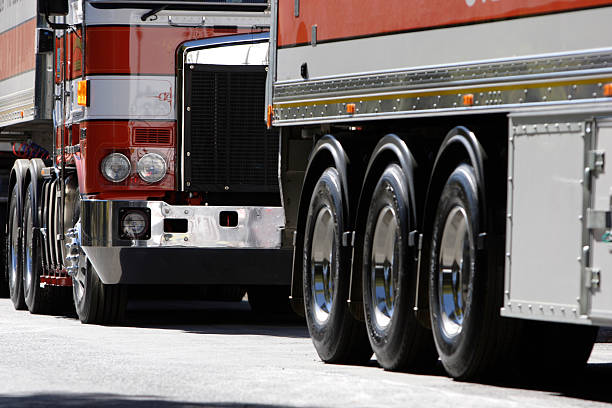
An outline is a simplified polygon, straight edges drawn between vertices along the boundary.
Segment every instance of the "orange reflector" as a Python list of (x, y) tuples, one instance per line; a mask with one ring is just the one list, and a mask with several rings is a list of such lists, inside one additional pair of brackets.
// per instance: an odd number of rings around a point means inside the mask
[(88, 81), (86, 80), (82, 80), (77, 83), (77, 101), (78, 105), (84, 106), (88, 106), (89, 105), (88, 96)]
[(269, 129), (271, 128), (273, 111), (272, 105), (268, 105), (267, 110), (267, 114), (266, 118), (267, 128)]
[(604, 96), (609, 97), (611, 97), (612, 95), (612, 83), (605, 83), (603, 87), (603, 92)]
[(349, 114), (354, 114), (356, 110), (356, 105), (353, 103), (350, 103), (346, 104), (346, 112)]
[(464, 107), (465, 106), (472, 106), (474, 103), (474, 95), (472, 94), (467, 94), (463, 95), (463, 99), (462, 99)]

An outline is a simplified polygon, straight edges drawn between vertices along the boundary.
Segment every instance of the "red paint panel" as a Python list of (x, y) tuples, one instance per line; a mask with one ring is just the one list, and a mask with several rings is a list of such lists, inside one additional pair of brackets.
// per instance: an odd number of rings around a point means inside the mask
[(184, 42), (199, 39), (237, 34), (252, 33), (251, 29), (222, 29), (178, 27), (129, 27), (95, 26), (86, 28), (86, 74), (166, 74), (173, 75), (175, 70), (176, 49)]
[[(99, 198), (113, 199), (124, 198), (140, 199), (163, 196), (165, 191), (175, 191), (175, 146), (176, 122), (120, 121), (94, 121), (92, 122), (83, 122), (79, 125), (86, 130), (86, 139), (80, 141), (81, 151), (81, 156), (79, 176), (81, 193), (89, 194), (100, 193)], [(114, 183), (107, 180), (101, 175), (100, 166), (103, 158), (111, 152), (118, 152), (124, 154), (130, 159), (132, 166), (132, 173), (124, 182)], [(137, 173), (137, 162), (145, 154), (151, 152), (157, 153), (164, 157), (168, 165), (168, 171), (166, 177), (159, 183), (150, 184), (141, 180)], [(136, 130), (141, 128), (169, 129), (172, 136), (170, 146), (133, 146), (133, 136)]]
[[(66, 276), (45, 275), (40, 277), (40, 283), (43, 283), (47, 285), (54, 286), (72, 286), (72, 282), (71, 277), (67, 276)], [(66, 271), (61, 271), (61, 273), (65, 275)]]
[(294, 16), (294, 0), (279, 0), (279, 19), (278, 42), (280, 47), (311, 42), (311, 27), (317, 24), (317, 41), (323, 41), (337, 39), (425, 29), (444, 26), (465, 24), (532, 15), (543, 14), (608, 5), (612, 4), (610, 0), (454, 0), (370, 0), (359, 2), (352, 0), (310, 0), (300, 2), (299, 18)]
[(15, 75), (35, 69), (35, 49), (36, 19), (31, 19), (20, 25), (1, 34), (0, 35), (0, 48), (1, 52), (0, 59), (0, 80), (6, 79)]

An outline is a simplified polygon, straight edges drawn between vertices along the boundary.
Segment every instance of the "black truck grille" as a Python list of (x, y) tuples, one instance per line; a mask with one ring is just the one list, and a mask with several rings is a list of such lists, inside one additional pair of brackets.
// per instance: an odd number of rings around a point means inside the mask
[(264, 66), (242, 66), (194, 65), (192, 69), (185, 69), (185, 106), (184, 110), (185, 128), (184, 151), (190, 153), (183, 158), (185, 166), (185, 189), (189, 191), (227, 192), (278, 192), (277, 170), (278, 166), (278, 132), (267, 129), (264, 121), (266, 72)]

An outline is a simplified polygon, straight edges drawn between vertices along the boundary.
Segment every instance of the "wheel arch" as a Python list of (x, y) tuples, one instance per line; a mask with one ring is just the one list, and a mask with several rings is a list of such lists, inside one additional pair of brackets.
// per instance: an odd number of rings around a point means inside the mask
[[(426, 257), (429, 252), (429, 241), (431, 237), (431, 227), (437, 208), (437, 203), (447, 178), (458, 165), (462, 163), (470, 164), (474, 169), (477, 185), (478, 197), (484, 209), (486, 207), (485, 164), (487, 155), (483, 147), (474, 133), (465, 126), (457, 126), (449, 131), (439, 147), (429, 179), (424, 205), (421, 229), (424, 235), (422, 256)], [(421, 262), (418, 292), (418, 305), (419, 315), (421, 320), (429, 318), (428, 291), (428, 264), (426, 260)], [(480, 212), (478, 221), (480, 227), (479, 236), (487, 231), (487, 216), (485, 212)], [(483, 246), (484, 242), (478, 242), (479, 250)]]
[(33, 220), (34, 227), (41, 227), (41, 207), (39, 203), (43, 185), (41, 172), (45, 165), (41, 158), (34, 158), (29, 161), (29, 165), (24, 179), (23, 186), (24, 195), (29, 183), (32, 183), (34, 194), (32, 198), (32, 207), (36, 209), (36, 216)]
[(408, 195), (410, 210), (410, 229), (415, 230), (418, 226), (417, 222), (416, 199), (415, 193), (416, 189), (414, 172), (417, 165), (416, 161), (409, 148), (399, 136), (391, 133), (384, 136), (376, 145), (369, 160), (360, 192), (355, 218), (353, 257), (353, 262), (351, 270), (351, 281), (350, 292), (351, 312), (358, 317), (363, 317), (362, 298), (361, 265), (363, 242), (367, 215), (371, 198), (379, 178), (390, 163), (397, 163), (405, 174), (408, 187)]
[[(426, 196), (423, 221), (427, 222), (435, 211), (434, 205), (448, 176), (460, 163), (469, 163), (474, 169), (479, 189), (478, 194), (482, 204), (486, 209), (486, 193), (484, 171), (487, 155), (474, 133), (464, 126), (457, 126), (449, 131), (441, 144), (437, 154), (429, 181)], [(482, 213), (479, 219), (481, 230), (486, 230), (486, 216)]]
[(304, 242), (304, 233), (306, 222), (306, 218), (313, 190), (322, 172), (329, 167), (334, 167), (338, 172), (340, 177), (343, 200), (343, 213), (347, 220), (351, 220), (349, 201), (348, 174), (350, 162), (347, 153), (338, 139), (330, 134), (326, 134), (317, 141), (310, 154), (306, 168), (299, 199), (296, 230), (296, 234), (294, 238), (294, 250), (291, 287), (291, 303), (294, 310), (299, 314), (303, 314), (302, 271), (302, 257)]

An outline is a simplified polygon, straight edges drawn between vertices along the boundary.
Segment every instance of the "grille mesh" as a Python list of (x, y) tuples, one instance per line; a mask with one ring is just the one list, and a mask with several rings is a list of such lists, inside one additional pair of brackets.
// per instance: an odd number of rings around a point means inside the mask
[(171, 133), (170, 129), (166, 128), (134, 128), (134, 142), (138, 144), (170, 144), (171, 140)]
[(262, 67), (197, 66), (191, 73), (190, 98), (187, 102), (190, 107), (190, 122), (187, 142), (191, 157), (187, 162), (191, 190), (210, 191), (228, 191), (245, 192), (264, 192), (278, 191), (277, 169), (278, 151), (278, 132), (267, 130), (264, 119), (266, 71)]

